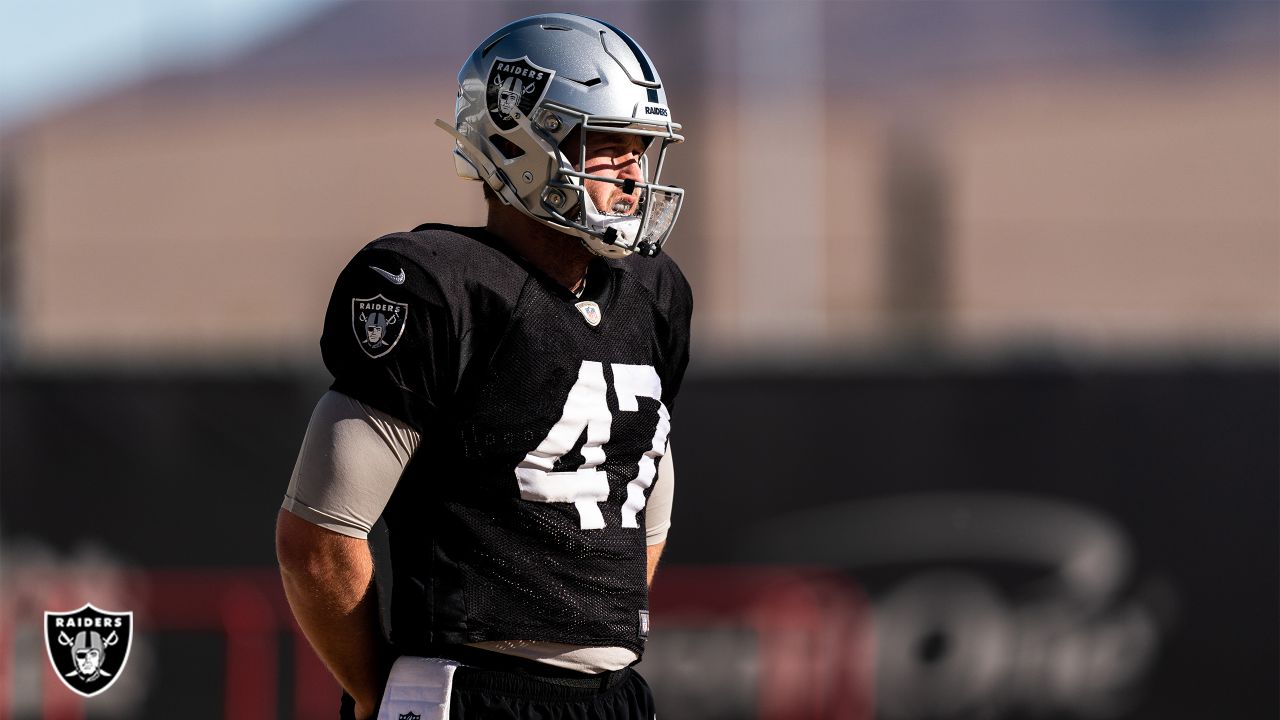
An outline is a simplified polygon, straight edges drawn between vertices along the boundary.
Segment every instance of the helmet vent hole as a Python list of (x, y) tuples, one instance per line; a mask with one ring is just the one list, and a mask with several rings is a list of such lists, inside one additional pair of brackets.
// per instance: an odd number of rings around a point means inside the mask
[(542, 25), (542, 29), (548, 30), (569, 31), (572, 29), (567, 27), (556, 25)]
[(490, 142), (503, 156), (506, 160), (512, 160), (520, 157), (524, 155), (525, 151), (520, 147), (514, 143), (498, 134), (494, 134), (488, 137)]

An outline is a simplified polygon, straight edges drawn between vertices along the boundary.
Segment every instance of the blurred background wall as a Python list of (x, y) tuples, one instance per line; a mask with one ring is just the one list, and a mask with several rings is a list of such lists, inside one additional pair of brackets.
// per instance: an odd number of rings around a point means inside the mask
[[(673, 717), (1150, 718), (1276, 716), (1280, 421), (1280, 6), (1270, 2), (575, 2), (271, 2), (252, 12), (237, 4), (131, 2), (110, 10), (66, 0), (44, 15), (9, 3), (0, 104), (0, 614), (0, 704), (18, 717), (163, 717), (186, 696), (191, 717), (300, 717), (329, 708), (328, 685), (292, 634), (272, 577), (271, 523), (311, 406), (328, 382), (316, 351), (324, 306), (338, 270), (365, 241), (427, 221), (481, 224), (480, 189), (453, 176), (449, 139), (431, 121), (451, 116), (457, 65), (482, 37), (508, 20), (548, 9), (598, 15), (628, 30), (658, 63), (689, 141), (671, 151), (669, 179), (688, 188), (689, 201), (669, 247), (696, 289), (694, 360), (676, 419), (682, 470), (667, 576), (655, 589), (655, 635), (645, 669)], [(82, 705), (46, 673), (38, 613), (79, 607), (89, 596), (139, 608), (139, 651), (117, 689)], [(106, 44), (62, 95), (40, 97), (21, 82), (80, 26), (129, 20), (141, 29), (121, 45), (133, 60), (122, 67)], [(237, 673), (234, 658), (258, 658), (272, 682)], [(708, 576), (736, 595), (700, 606)], [(191, 587), (217, 588), (212, 607), (193, 606)]]

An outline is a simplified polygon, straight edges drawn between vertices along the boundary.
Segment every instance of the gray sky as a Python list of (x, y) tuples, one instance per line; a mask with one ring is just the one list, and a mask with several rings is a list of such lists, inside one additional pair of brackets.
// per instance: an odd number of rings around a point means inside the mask
[(339, 0), (0, 0), (0, 125), (25, 120), (78, 99), (170, 67), (208, 63), (224, 57)]

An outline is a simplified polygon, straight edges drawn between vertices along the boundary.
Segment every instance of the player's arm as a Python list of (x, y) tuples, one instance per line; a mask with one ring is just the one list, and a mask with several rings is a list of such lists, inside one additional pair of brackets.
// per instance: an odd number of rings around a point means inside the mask
[(371, 716), (377, 706), (385, 671), (384, 652), (378, 622), (376, 597), (372, 590), (372, 563), (367, 543), (326, 530), (282, 509), (278, 513), (276, 544), (284, 590), (295, 618), (312, 647), (338, 682), (356, 701), (356, 715), (361, 719)]
[(674, 493), (674, 465), (670, 443), (668, 443), (667, 451), (659, 463), (656, 481), (646, 506), (647, 582), (651, 587), (660, 558), (665, 547), (670, 524)]
[[(673, 261), (665, 254), (658, 259), (659, 278), (655, 285), (656, 296), (660, 298), (661, 312), (667, 319), (667, 331), (664, 339), (665, 361), (660, 371), (663, 391), (662, 401), (669, 412), (674, 412), (676, 396), (682, 383), (689, 359), (689, 339), (693, 302), (692, 293), (688, 283)], [(651, 586), (662, 553), (665, 548), (667, 532), (669, 528), (674, 489), (674, 465), (671, 444), (668, 440), (667, 450), (659, 464), (656, 481), (647, 503), (646, 518), (648, 581)]]
[(347, 396), (331, 391), (320, 400), (312, 417), (277, 522), (276, 549), (286, 596), (296, 619), (312, 647), (343, 688), (355, 699), (357, 718), (371, 717), (376, 711), (390, 660), (381, 629), (367, 534), (382, 511), (419, 440), (418, 434), (406, 425)]
[(651, 588), (661, 555), (665, 548), (665, 541), (661, 541), (647, 546), (647, 583)]

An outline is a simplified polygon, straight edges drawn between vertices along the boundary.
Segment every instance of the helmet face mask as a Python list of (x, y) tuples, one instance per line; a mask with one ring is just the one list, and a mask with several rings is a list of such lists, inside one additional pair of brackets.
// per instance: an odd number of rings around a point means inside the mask
[[(579, 118), (574, 127), (583, 131), (570, 134), (558, 147), (560, 160), (557, 174), (548, 184), (541, 198), (545, 210), (561, 224), (576, 230), (592, 250), (598, 254), (619, 257), (632, 252), (652, 257), (659, 252), (674, 225), (683, 197), (683, 189), (658, 183), (667, 148), (676, 140), (667, 136), (666, 128), (646, 127), (645, 123), (633, 122), (625, 126), (605, 124), (588, 116)], [(607, 143), (619, 135), (631, 135), (643, 138), (643, 149), (634, 160), (639, 166), (640, 179), (614, 177), (593, 173), (587, 165), (594, 139), (604, 136)], [(636, 207), (623, 216), (609, 212), (610, 208), (598, 208), (588, 191), (588, 182), (605, 183), (618, 186), (626, 195), (636, 195)], [(548, 115), (559, 116), (565, 109), (552, 107), (542, 110)]]
[[(460, 176), (487, 181), (501, 200), (540, 222), (579, 239), (594, 253), (615, 258), (632, 253), (656, 256), (672, 230), (684, 197), (682, 188), (658, 184), (668, 146), (682, 141), (679, 124), (671, 122), (662, 85), (646, 55), (631, 39), (607, 24), (580, 16), (553, 14), (530, 17), (505, 26), (480, 45), (460, 70), (454, 129), (446, 127), (458, 141), (454, 154)], [(603, 133), (642, 136), (646, 151), (636, 159), (640, 166), (640, 180), (589, 173), (586, 163), (590, 141)], [(610, 214), (609, 208), (596, 208), (588, 191), (589, 183), (611, 183), (638, 200), (629, 215)]]

